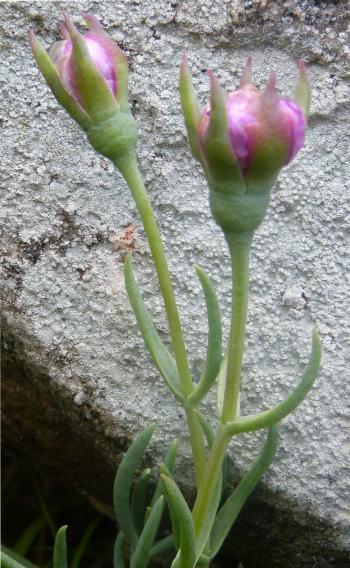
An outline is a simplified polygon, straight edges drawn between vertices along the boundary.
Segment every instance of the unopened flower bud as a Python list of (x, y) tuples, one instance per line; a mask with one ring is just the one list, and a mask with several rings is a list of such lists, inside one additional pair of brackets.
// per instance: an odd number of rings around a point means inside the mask
[(215, 76), (210, 71), (211, 85), (211, 103), (201, 114), (198, 108), (186, 60), (183, 61), (180, 82), (181, 95), (186, 124), (193, 153), (202, 164), (206, 173), (211, 191), (210, 198), (212, 212), (215, 219), (225, 232), (253, 232), (262, 221), (268, 205), (271, 188), (281, 168), (292, 160), (304, 144), (304, 135), (310, 98), (310, 92), (304, 66), (300, 63), (300, 75), (294, 100), (277, 96), (275, 74), (272, 73), (265, 91), (259, 91), (251, 82), (251, 58), (249, 58), (238, 90), (228, 95), (221, 89)]
[(55, 43), (47, 53), (32, 32), (30, 32), (31, 46), (38, 66), (58, 101), (87, 133), (89, 140), (98, 152), (114, 160), (134, 147), (137, 139), (136, 125), (129, 108), (127, 87), (128, 69), (126, 57), (116, 43), (109, 38), (96, 18), (88, 14), (83, 16), (90, 30), (82, 36), (67, 16), (60, 29), (64, 39)]

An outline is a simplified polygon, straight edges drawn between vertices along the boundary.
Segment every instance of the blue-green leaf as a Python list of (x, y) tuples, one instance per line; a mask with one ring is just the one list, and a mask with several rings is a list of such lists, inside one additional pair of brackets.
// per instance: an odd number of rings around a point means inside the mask
[(59, 528), (56, 534), (54, 545), (53, 556), (53, 568), (68, 568), (67, 559), (67, 547), (66, 536), (67, 524)]
[(188, 402), (195, 407), (209, 391), (215, 380), (219, 372), (222, 356), (222, 331), (220, 310), (214, 286), (204, 270), (195, 264), (195, 269), (201, 283), (206, 301), (208, 325), (208, 337), (206, 361), (206, 366), (203, 374), (198, 384), (195, 389), (188, 398)]
[(152, 547), (150, 554), (151, 557), (158, 555), (174, 547), (174, 539), (173, 535), (169, 535), (165, 537), (164, 537), (155, 543)]
[(141, 461), (144, 452), (154, 432), (155, 426), (151, 425), (140, 433), (137, 436), (124, 456), (120, 464), (115, 478), (113, 495), (115, 515), (120, 528), (129, 542), (132, 548), (136, 547), (138, 539), (138, 535), (135, 528), (133, 521), (130, 504), (130, 497), (132, 478)]
[[(164, 463), (167, 469), (166, 475), (170, 474), (170, 477), (173, 472), (175, 465), (178, 447), (178, 440), (175, 438), (169, 448), (165, 458)], [(155, 505), (154, 504), (162, 493), (162, 483), (161, 479), (159, 479), (151, 502), (151, 506)]]
[(213, 558), (219, 551), (227, 535), (235, 521), (242, 507), (271, 463), (277, 449), (278, 437), (278, 429), (276, 425), (269, 429), (267, 439), (259, 457), (254, 463), (249, 471), (248, 471), (232, 494), (218, 512), (211, 533), (211, 557)]
[(115, 541), (113, 555), (113, 568), (125, 568), (124, 553), (125, 535), (121, 532), (119, 532), (117, 537)]
[(193, 521), (191, 512), (180, 490), (174, 481), (165, 475), (161, 475), (164, 486), (164, 491), (168, 504), (174, 531), (174, 540), (175, 538), (175, 532), (179, 531), (179, 553), (172, 566), (177, 566), (183, 568), (193, 568), (196, 561), (196, 545)]
[(138, 534), (141, 533), (144, 525), (146, 509), (146, 502), (147, 490), (151, 474), (151, 468), (146, 468), (139, 477), (135, 484), (132, 496), (131, 505), (131, 510), (133, 521), (134, 526)]
[(125, 262), (125, 281), (129, 299), (137, 320), (144, 341), (155, 364), (168, 387), (179, 401), (183, 402), (184, 398), (181, 392), (181, 386), (176, 365), (174, 359), (162, 341), (151, 319), (140, 293), (133, 273), (132, 262), (132, 258), (129, 252)]
[(312, 387), (316, 378), (320, 366), (321, 356), (321, 345), (319, 335), (314, 327), (312, 341), (312, 349), (309, 362), (305, 371), (299, 384), (286, 399), (269, 410), (253, 415), (246, 416), (239, 419), (226, 425), (227, 433), (232, 436), (244, 432), (252, 431), (268, 427), (279, 422), (289, 414), (294, 411), (297, 407), (304, 399)]
[(159, 526), (163, 511), (163, 505), (164, 497), (161, 495), (152, 508), (145, 524), (137, 545), (131, 559), (130, 568), (146, 568), (149, 562), (151, 549)]

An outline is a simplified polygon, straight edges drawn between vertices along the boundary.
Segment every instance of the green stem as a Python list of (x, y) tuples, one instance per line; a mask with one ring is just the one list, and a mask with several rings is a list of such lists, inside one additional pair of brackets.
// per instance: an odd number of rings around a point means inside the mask
[(231, 323), (228, 350), (228, 361), (222, 417), (222, 423), (234, 420), (237, 417), (239, 400), (240, 380), (243, 358), (244, 342), (247, 317), (249, 270), (249, 260), (252, 237), (252, 233), (241, 233), (237, 234), (231, 233), (225, 235), (227, 240), (231, 256), (232, 270), (232, 292)]
[(204, 520), (214, 494), (215, 488), (217, 484), (221, 470), (223, 461), (230, 438), (225, 432), (225, 428), (220, 424), (211, 448), (206, 466), (204, 471), (201, 485), (192, 512), (196, 537), (199, 536)]
[[(186, 399), (194, 389), (188, 361), (180, 320), (165, 253), (158, 227), (149, 198), (139, 171), (135, 154), (127, 154), (114, 163), (124, 177), (131, 191), (138, 209), (147, 236), (158, 278), (160, 289), (163, 297), (172, 343), (183, 391)], [(205, 461), (205, 450), (203, 434), (197, 418), (192, 410), (187, 408), (186, 412), (190, 434), (197, 482), (197, 487), (199, 485)]]

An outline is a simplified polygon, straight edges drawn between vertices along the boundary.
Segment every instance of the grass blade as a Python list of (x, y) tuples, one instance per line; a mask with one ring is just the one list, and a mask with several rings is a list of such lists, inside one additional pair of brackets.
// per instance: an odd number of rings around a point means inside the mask
[(58, 529), (55, 539), (53, 555), (53, 568), (68, 568), (67, 559), (67, 547), (66, 536), (67, 524)]
[(131, 512), (135, 529), (138, 534), (142, 532), (145, 520), (146, 508), (146, 502), (147, 490), (150, 478), (151, 472), (151, 468), (146, 468), (139, 477), (135, 484), (132, 496), (131, 505)]
[(163, 511), (163, 505), (164, 497), (160, 496), (156, 502), (149, 515), (146, 522), (131, 560), (130, 568), (146, 568), (149, 562), (151, 549), (156, 536)]
[(113, 497), (115, 514), (120, 528), (133, 549), (137, 546), (138, 536), (134, 525), (130, 505), (130, 497), (132, 478), (141, 461), (144, 452), (154, 432), (155, 426), (151, 425), (140, 433), (135, 439), (126, 453), (118, 469), (114, 484)]
[(86, 550), (91, 538), (97, 527), (102, 518), (96, 517), (88, 526), (83, 535), (74, 553), (71, 564), (71, 568), (79, 568), (81, 559), (83, 556)]
[(36, 566), (12, 550), (5, 546), (1, 544), (1, 568), (38, 568)]

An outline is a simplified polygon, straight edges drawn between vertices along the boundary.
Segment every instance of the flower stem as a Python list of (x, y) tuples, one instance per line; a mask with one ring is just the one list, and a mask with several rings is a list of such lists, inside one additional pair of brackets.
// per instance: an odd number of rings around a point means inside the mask
[(246, 327), (248, 299), (249, 269), (249, 261), (252, 237), (252, 233), (225, 234), (227, 240), (231, 256), (232, 270), (232, 297), (230, 334), (228, 348), (228, 361), (222, 417), (222, 423), (234, 420), (239, 413), (239, 400), (240, 380), (243, 358), (244, 342)]
[(208, 460), (203, 475), (202, 481), (192, 513), (196, 537), (198, 537), (202, 527), (206, 514), (209, 509), (210, 504), (213, 497), (215, 488), (218, 481), (222, 466), (223, 461), (229, 440), (224, 428), (223, 425), (219, 425), (213, 444), (210, 451)]
[[(128, 154), (117, 160), (115, 164), (125, 179), (131, 191), (138, 209), (148, 240), (159, 283), (165, 306), (174, 353), (184, 396), (188, 397), (194, 389), (190, 370), (178, 311), (165, 253), (151, 204), (140, 173), (135, 154)], [(190, 435), (195, 468), (197, 487), (199, 485), (205, 461), (205, 450), (203, 433), (197, 418), (191, 409), (186, 409), (186, 414)]]

